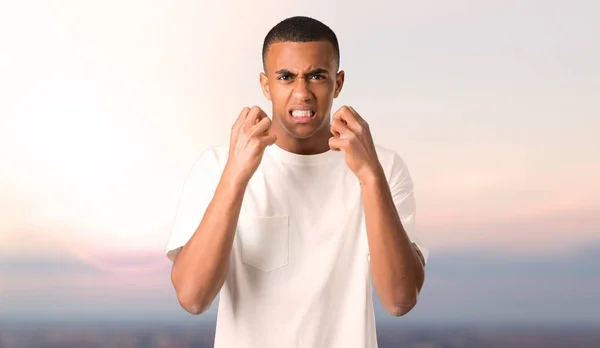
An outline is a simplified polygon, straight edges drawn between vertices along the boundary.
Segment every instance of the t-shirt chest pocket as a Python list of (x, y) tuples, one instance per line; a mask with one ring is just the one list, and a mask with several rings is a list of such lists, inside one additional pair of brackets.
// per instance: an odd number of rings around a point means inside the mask
[(240, 216), (238, 224), (238, 238), (240, 238), (241, 256), (241, 261), (245, 264), (266, 272), (274, 270), (288, 265), (289, 261), (289, 216), (254, 217), (250, 216)]

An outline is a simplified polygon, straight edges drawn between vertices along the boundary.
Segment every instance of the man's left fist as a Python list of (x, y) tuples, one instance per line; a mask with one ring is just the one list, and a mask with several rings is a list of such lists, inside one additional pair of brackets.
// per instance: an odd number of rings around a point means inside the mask
[(334, 114), (331, 126), (331, 132), (334, 136), (329, 139), (329, 145), (332, 150), (343, 152), (349, 169), (355, 174), (361, 183), (372, 176), (380, 175), (382, 171), (380, 162), (379, 162), (368, 124), (352, 107), (347, 106), (343, 106)]

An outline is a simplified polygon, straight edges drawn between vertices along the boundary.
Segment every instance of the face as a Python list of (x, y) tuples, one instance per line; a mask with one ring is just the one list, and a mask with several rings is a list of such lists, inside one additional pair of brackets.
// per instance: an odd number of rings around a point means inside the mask
[(272, 102), (273, 110), (273, 120), (272, 131), (284, 142), (297, 142), (313, 138), (327, 142), (331, 135), (329, 131), (330, 117), (333, 99), (339, 95), (343, 84), (344, 72), (339, 72), (334, 53), (333, 46), (326, 40), (316, 42), (290, 42), (276, 43), (271, 45), (265, 58), (265, 72), (260, 74), (260, 80), (263, 92), (266, 98)]

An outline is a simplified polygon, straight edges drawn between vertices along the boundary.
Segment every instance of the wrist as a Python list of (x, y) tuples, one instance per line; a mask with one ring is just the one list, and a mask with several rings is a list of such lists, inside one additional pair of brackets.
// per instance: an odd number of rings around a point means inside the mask
[(367, 170), (358, 177), (361, 187), (369, 187), (378, 186), (382, 184), (387, 182), (384, 171), (380, 166), (376, 166), (378, 167)]
[(226, 165), (221, 178), (221, 182), (227, 190), (238, 191), (245, 191), (246, 188), (249, 182), (249, 178), (241, 172), (236, 170), (228, 165)]

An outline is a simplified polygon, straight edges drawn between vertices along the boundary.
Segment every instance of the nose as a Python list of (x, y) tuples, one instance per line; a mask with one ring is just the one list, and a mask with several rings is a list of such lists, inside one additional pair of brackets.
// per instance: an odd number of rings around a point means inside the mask
[(303, 101), (307, 101), (312, 99), (313, 95), (310, 84), (305, 78), (299, 78), (297, 79), (296, 79), (293, 92), (295, 97), (299, 100)]

